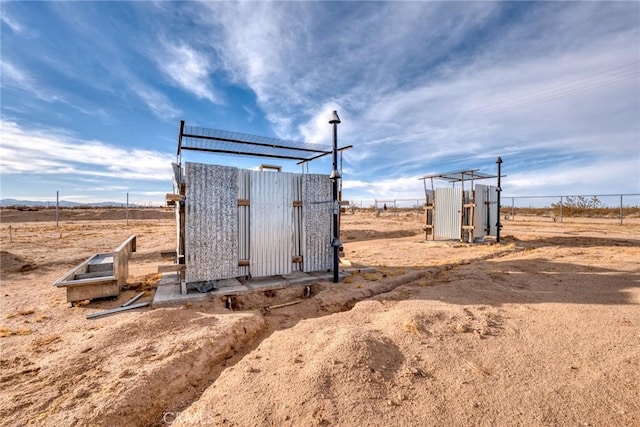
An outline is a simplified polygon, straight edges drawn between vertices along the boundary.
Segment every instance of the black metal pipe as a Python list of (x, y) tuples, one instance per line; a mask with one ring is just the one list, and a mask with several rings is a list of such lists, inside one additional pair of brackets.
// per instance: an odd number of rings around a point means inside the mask
[(499, 243), (500, 241), (500, 232), (502, 225), (500, 220), (501, 196), (501, 168), (502, 160), (499, 156), (496, 161), (497, 165), (497, 190), (496, 188), (497, 194), (497, 212), (496, 235), (496, 242)]
[[(182, 139), (184, 132), (185, 121), (183, 120), (180, 121), (180, 126), (178, 140), (177, 155), (179, 158), (181, 151)], [(179, 160), (178, 163), (180, 163)]]
[[(339, 208), (338, 207), (338, 177), (333, 176), (333, 238), (332, 244), (333, 248), (333, 283), (339, 283), (339, 266), (338, 221)], [(333, 174), (334, 176), (337, 169), (337, 123), (333, 123)]]
[(330, 178), (333, 182), (333, 238), (331, 244), (333, 248), (333, 283), (339, 283), (339, 249), (341, 245), (339, 238), (339, 221), (338, 180), (341, 178), (337, 168), (338, 165), (337, 160), (337, 125), (341, 122), (336, 111), (333, 111), (329, 123), (333, 125), (333, 143), (332, 147), (333, 161), (332, 171)]

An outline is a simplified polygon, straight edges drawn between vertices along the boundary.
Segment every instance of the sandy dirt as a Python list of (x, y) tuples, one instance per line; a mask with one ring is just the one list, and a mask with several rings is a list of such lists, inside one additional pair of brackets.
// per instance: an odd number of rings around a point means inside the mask
[[(152, 299), (162, 252), (174, 249), (175, 223), (166, 210), (145, 210), (144, 216), (125, 222), (122, 211), (96, 210), (64, 218), (58, 228), (49, 213), (2, 211), (0, 218), (0, 387), (0, 426), (53, 425), (245, 426), (532, 425), (640, 426), (640, 220), (589, 220), (553, 222), (548, 218), (522, 217), (504, 223), (501, 243), (469, 245), (457, 242), (425, 241), (420, 217), (414, 213), (398, 215), (345, 214), (342, 218), (345, 268), (362, 265), (376, 267), (374, 272), (354, 273), (338, 284), (318, 283), (312, 296), (295, 305), (265, 310), (276, 300), (271, 292), (247, 300), (243, 310), (230, 311), (218, 300), (172, 308), (144, 308), (88, 320), (85, 315), (118, 306), (143, 290), (142, 302)], [(130, 235), (137, 234), (137, 252), (131, 256), (128, 285), (117, 300), (101, 300), (70, 307), (64, 291), (51, 285), (59, 277), (94, 253), (111, 251)], [(284, 294), (278, 299), (300, 300), (300, 296)]]

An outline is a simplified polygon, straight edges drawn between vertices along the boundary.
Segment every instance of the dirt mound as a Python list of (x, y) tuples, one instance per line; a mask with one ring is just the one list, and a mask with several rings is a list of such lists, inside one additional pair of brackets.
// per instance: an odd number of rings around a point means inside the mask
[[(37, 419), (30, 419), (38, 425), (144, 425), (151, 422), (160, 424), (164, 414), (182, 401), (190, 401), (214, 380), (225, 360), (234, 355), (237, 347), (246, 344), (265, 327), (264, 319), (259, 315), (248, 313), (220, 316), (204, 313), (191, 309), (157, 309), (143, 313), (132, 313), (115, 318), (105, 318), (87, 325), (89, 330), (71, 342), (56, 335), (32, 340), (31, 347), (36, 358), (7, 357), (0, 360), (3, 371), (0, 381), (3, 385), (3, 397), (0, 401), (0, 415), (3, 420), (11, 420), (15, 412), (27, 406), (38, 413)], [(22, 384), (27, 377), (32, 387), (27, 393), (22, 390)]]
[[(437, 310), (425, 310), (408, 303), (390, 304), (377, 301), (364, 301), (357, 304), (351, 311), (300, 323), (290, 330), (275, 333), (238, 364), (221, 375), (217, 382), (204, 393), (202, 398), (181, 414), (174, 426), (219, 424), (226, 425), (408, 425), (423, 424), (418, 415), (426, 401), (416, 395), (416, 389), (432, 394), (440, 386), (433, 381), (434, 375), (447, 376), (446, 360), (441, 360), (437, 352), (429, 349), (449, 341), (458, 341), (461, 334), (468, 334), (473, 341), (481, 333), (488, 337), (490, 327), (495, 327), (495, 310), (488, 307), (478, 307), (475, 312), (443, 307)], [(277, 355), (287, 355), (284, 360)]]
[(26, 272), (37, 268), (36, 264), (28, 260), (17, 255), (11, 253), (7, 251), (2, 250), (0, 253), (0, 269), (1, 273), (15, 273)]

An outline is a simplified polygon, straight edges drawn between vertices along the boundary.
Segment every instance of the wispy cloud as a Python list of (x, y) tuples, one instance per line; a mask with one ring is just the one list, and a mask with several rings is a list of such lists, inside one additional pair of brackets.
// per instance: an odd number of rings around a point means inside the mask
[(173, 106), (171, 102), (165, 94), (143, 83), (139, 82), (135, 79), (131, 79), (129, 87), (148, 107), (154, 115), (163, 120), (174, 119), (180, 115), (181, 111)]
[(194, 94), (196, 97), (207, 100), (213, 103), (220, 103), (220, 99), (214, 92), (211, 86), (210, 79), (210, 75), (213, 71), (213, 67), (207, 55), (201, 53), (186, 44), (176, 44), (165, 42), (163, 45), (163, 52), (155, 58), (161, 71), (169, 78), (172, 83), (186, 92)]
[[(209, 126), (210, 110), (201, 107), (208, 102), (217, 122), (239, 124), (253, 111), (257, 116), (246, 128), (271, 126), (271, 131), (281, 138), (330, 144), (332, 135), (327, 115), (335, 108), (343, 121), (338, 128), (340, 145), (354, 144), (354, 149), (344, 152), (346, 193), (371, 195), (422, 189), (413, 179), (423, 174), (475, 167), (492, 172), (496, 156), (502, 156), (508, 177), (504, 187), (522, 191), (563, 181), (572, 187), (611, 188), (631, 192), (639, 192), (640, 146), (640, 4), (636, 2), (468, 2), (463, 8), (452, 2), (177, 2), (93, 3), (56, 3), (43, 9), (56, 9), (60, 32), (46, 32), (55, 43), (34, 43), (26, 54), (17, 50), (3, 58), (3, 83), (40, 97), (41, 112), (60, 98), (89, 112), (92, 98), (112, 107), (112, 114), (146, 109), (159, 119), (161, 128), (180, 115)], [(52, 156), (34, 156), (45, 170), (91, 168)], [(18, 100), (2, 110), (23, 118), (30, 107)], [(60, 53), (65, 40), (73, 40), (75, 56)], [(153, 124), (153, 118), (136, 116), (137, 123)], [(22, 39), (9, 32), (17, 46)], [(30, 67), (45, 60), (48, 67)]]
[(3, 6), (2, 13), (0, 13), (0, 20), (9, 27), (12, 31), (20, 33), (24, 30), (24, 27), (18, 22), (9, 15), (6, 9)]
[(3, 174), (54, 174), (125, 180), (154, 181), (169, 181), (171, 174), (170, 164), (173, 159), (171, 155), (154, 151), (137, 149), (126, 149), (98, 141), (90, 141), (80, 140), (68, 134), (52, 129), (41, 130), (25, 129), (14, 122), (2, 121), (2, 144), (0, 148), (0, 164)]
[(2, 74), (2, 87), (7, 88), (13, 88), (22, 90), (46, 102), (65, 101), (62, 97), (54, 93), (44, 85), (39, 83), (36, 77), (35, 77), (28, 71), (7, 60), (3, 59), (0, 63), (0, 67)]

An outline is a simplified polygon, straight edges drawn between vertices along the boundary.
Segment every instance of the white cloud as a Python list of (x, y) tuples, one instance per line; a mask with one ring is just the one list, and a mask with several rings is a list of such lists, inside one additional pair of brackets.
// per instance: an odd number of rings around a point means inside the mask
[(418, 176), (407, 177), (392, 179), (379, 179), (374, 182), (370, 182), (346, 179), (343, 183), (343, 189), (359, 199), (369, 199), (376, 198), (381, 199), (385, 198), (396, 199), (412, 199), (424, 197), (423, 185)]
[(63, 98), (55, 94), (47, 88), (40, 84), (32, 74), (18, 66), (6, 60), (2, 60), (0, 63), (0, 67), (2, 75), (2, 87), (11, 87), (25, 91), (38, 98), (47, 102), (59, 101), (64, 102)]
[(213, 103), (220, 103), (219, 99), (214, 92), (211, 86), (210, 80), (210, 76), (213, 71), (213, 66), (206, 55), (197, 51), (191, 47), (185, 44), (172, 44), (168, 42), (164, 44), (164, 52), (155, 58), (161, 71), (178, 87), (189, 93), (193, 94), (199, 98), (207, 100)]
[(633, 193), (640, 194), (640, 159), (636, 158), (623, 158), (615, 160), (597, 161), (584, 165), (573, 165), (569, 167), (562, 167), (562, 165), (546, 169), (543, 174), (538, 171), (522, 171), (511, 174), (507, 172), (507, 176), (503, 181), (503, 187), (506, 195), (569, 195), (566, 188), (573, 188), (580, 189), (577, 193), (589, 192), (595, 194)]
[(14, 122), (2, 121), (2, 144), (0, 148), (0, 164), (3, 174), (51, 174), (147, 181), (169, 181), (171, 174), (171, 163), (173, 156), (155, 151), (136, 149), (128, 150), (98, 141), (79, 140), (67, 134), (51, 130), (38, 130), (24, 129)]
[(164, 93), (160, 92), (145, 84), (133, 81), (131, 81), (130, 87), (143, 102), (148, 106), (152, 113), (161, 119), (165, 120), (170, 119), (174, 119), (180, 115), (181, 111), (173, 106), (170, 101)]
[(21, 24), (12, 18), (8, 13), (5, 6), (3, 6), (2, 11), (2, 13), (0, 13), (0, 20), (8, 26), (13, 31), (19, 33), (23, 32), (24, 28)]
[(365, 4), (357, 8), (357, 18), (317, 3), (241, 3), (207, 4), (200, 23), (209, 25), (225, 68), (238, 80), (253, 89), (264, 112), (282, 137), (328, 143), (332, 134), (326, 118), (332, 109), (337, 109), (344, 122), (339, 126), (339, 143), (356, 145), (345, 157), (356, 179), (378, 180), (383, 176), (394, 178), (428, 171), (491, 165), (497, 155), (509, 155), (526, 168), (521, 158), (556, 168), (553, 159), (606, 157), (614, 160), (625, 155), (637, 156), (639, 98), (638, 94), (639, 28), (632, 4), (536, 4), (524, 9), (526, 16), (506, 17), (513, 5), (474, 2), (463, 8), (444, 3)]

